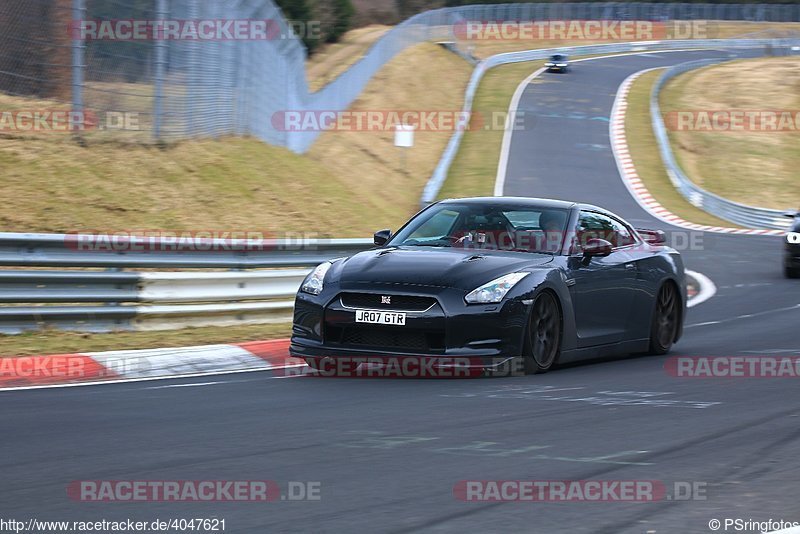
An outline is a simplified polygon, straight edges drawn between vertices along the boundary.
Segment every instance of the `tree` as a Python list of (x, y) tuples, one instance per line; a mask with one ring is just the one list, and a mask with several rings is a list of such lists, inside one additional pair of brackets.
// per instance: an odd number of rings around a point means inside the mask
[[(284, 17), (291, 21), (299, 23), (300, 26), (308, 28), (308, 24), (314, 20), (311, 8), (307, 0), (276, 0), (276, 3), (283, 13)], [(308, 50), (309, 54), (312, 54), (314, 50), (319, 44), (319, 38), (307, 32), (301, 36), (303, 42)]]
[(326, 42), (335, 42), (339, 40), (341, 36), (349, 30), (352, 26), (355, 10), (351, 0), (331, 0), (333, 11), (333, 18), (330, 31), (326, 37)]
[(432, 0), (394, 0), (399, 14), (403, 20), (421, 12), (442, 7), (445, 3), (440, 0), (430, 1)]

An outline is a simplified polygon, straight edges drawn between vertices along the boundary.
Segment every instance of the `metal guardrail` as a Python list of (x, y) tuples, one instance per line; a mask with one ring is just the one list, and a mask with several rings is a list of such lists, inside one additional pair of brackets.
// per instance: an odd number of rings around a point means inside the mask
[[(224, 269), (285, 268), (290, 267), (313, 267), (334, 255), (345, 256), (364, 249), (365, 240), (360, 239), (280, 240), (243, 240), (197, 239), (192, 242), (193, 250), (181, 252), (177, 242), (171, 242), (166, 239), (154, 240), (123, 236), (117, 237), (111, 236), (102, 242), (94, 235), (77, 235), (0, 233), (0, 266), (13, 267), (25, 266), (46, 267), (116, 268), (121, 269), (140, 268), (195, 269), (207, 268)], [(210, 252), (201, 252), (201, 248), (207, 248)]]
[(720, 218), (748, 228), (787, 230), (792, 222), (784, 216), (784, 211), (750, 206), (729, 200), (708, 191), (698, 186), (687, 177), (680, 167), (672, 150), (659, 103), (660, 92), (668, 80), (688, 71), (728, 61), (728, 59), (713, 59), (688, 62), (667, 69), (659, 78), (653, 88), (650, 100), (650, 109), (652, 125), (659, 148), (660, 153), (668, 174), (673, 185), (689, 203)]
[[(138, 330), (163, 330), (195, 326), (268, 323), (290, 321), (295, 294), (311, 267), (330, 259), (354, 254), (372, 247), (372, 240), (348, 239), (285, 241), (208, 240), (196, 242), (202, 249), (211, 248), (213, 252), (174, 251), (174, 240), (147, 240), (147, 247), (129, 237), (114, 240), (118, 252), (80, 249), (94, 240), (94, 236), (0, 233), (0, 267), (11, 267), (11, 270), (0, 270), (0, 333), (11, 334), (47, 328), (91, 332)], [(121, 270), (133, 268), (182, 269), (217, 269), (221, 271), (129, 272)], [(16, 270), (21, 266), (36, 268), (56, 268), (60, 270)], [(84, 268), (104, 268), (108, 270), (65, 270), (69, 267)]]
[[(772, 50), (785, 49), (800, 45), (800, 41), (795, 39), (710, 39), (708, 40), (679, 40), (638, 42), (531, 50), (494, 55), (481, 62), (474, 70), (466, 90), (463, 109), (464, 114), (470, 114), (475, 96), (483, 77), (490, 69), (501, 65), (545, 59), (556, 53), (563, 53), (572, 56), (583, 56), (654, 50), (707, 49), (722, 49), (768, 47)], [(431, 177), (424, 188), (420, 203), (423, 207), (435, 202), (446, 180), (453, 162), (459, 150), (464, 134), (464, 130), (457, 130), (453, 134)]]

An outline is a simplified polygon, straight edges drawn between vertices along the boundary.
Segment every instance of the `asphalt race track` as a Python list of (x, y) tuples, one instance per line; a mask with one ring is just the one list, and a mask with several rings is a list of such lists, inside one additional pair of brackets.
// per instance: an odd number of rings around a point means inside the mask
[[(710, 519), (800, 520), (796, 490), (800, 472), (800, 396), (794, 379), (689, 379), (672, 377), (663, 369), (667, 357), (643, 357), (583, 365), (525, 378), (461, 380), (392, 380), (281, 378), (262, 372), (214, 378), (0, 393), (1, 509), (7, 517), (59, 520), (225, 518), (227, 532), (378, 532), (707, 533)], [(608, 119), (617, 88), (628, 75), (643, 69), (727, 53), (705, 51), (618, 57), (578, 63), (568, 75), (544, 75), (527, 88), (519, 108), (536, 117), (531, 127), (513, 135), (505, 194), (573, 199), (606, 206), (640, 226), (669, 229), (642, 210), (624, 188), (609, 147)], [(689, 311), (686, 334), (672, 355), (707, 356), (800, 355), (800, 285), (781, 278), (779, 238), (703, 234), (703, 249), (683, 251), (688, 268), (709, 276), (719, 288), (715, 298)], [(147, 503), (92, 504), (70, 501), (65, 487), (74, 480), (260, 480), (321, 482), (321, 501), (310, 502), (185, 504)], [(657, 480), (671, 489), (674, 482), (705, 484), (705, 500), (665, 499), (655, 503), (585, 502), (462, 502), (454, 497), (454, 486), (462, 480)]]

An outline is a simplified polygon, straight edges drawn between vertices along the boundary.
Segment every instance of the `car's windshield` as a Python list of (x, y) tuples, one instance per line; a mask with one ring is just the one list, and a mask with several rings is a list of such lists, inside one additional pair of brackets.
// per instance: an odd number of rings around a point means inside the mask
[(560, 55), (553, 55), (551, 58), (552, 61), (562, 61), (566, 60), (566, 56)]
[(388, 246), (444, 247), (543, 253), (554, 254), (561, 250), (570, 213), (564, 209), (529, 206), (508, 203), (474, 204), (445, 203), (433, 207), (420, 214), (389, 241)]

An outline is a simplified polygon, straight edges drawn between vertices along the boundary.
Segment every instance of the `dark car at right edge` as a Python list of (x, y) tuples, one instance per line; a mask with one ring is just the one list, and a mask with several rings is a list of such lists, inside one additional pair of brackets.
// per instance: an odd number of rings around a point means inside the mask
[(787, 216), (793, 218), (789, 231), (786, 237), (784, 248), (784, 273), (787, 278), (795, 279), (800, 278), (800, 212), (787, 212)]

